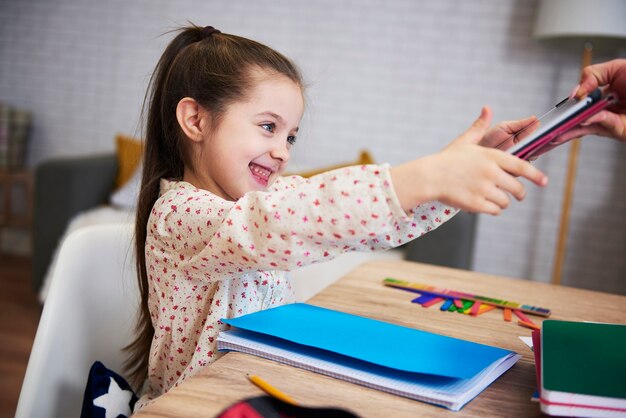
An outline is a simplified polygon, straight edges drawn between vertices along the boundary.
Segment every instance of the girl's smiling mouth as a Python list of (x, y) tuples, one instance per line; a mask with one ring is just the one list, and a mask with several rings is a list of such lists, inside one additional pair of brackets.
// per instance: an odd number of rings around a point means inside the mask
[(250, 171), (252, 174), (254, 179), (260, 184), (264, 187), (268, 187), (270, 175), (274, 172), (270, 169), (259, 165), (254, 163), (250, 163), (249, 166)]

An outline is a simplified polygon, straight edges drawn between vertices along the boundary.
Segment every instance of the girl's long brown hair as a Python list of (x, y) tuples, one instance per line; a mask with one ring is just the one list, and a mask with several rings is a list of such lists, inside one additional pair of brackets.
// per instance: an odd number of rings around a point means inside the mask
[(302, 79), (299, 71), (289, 59), (263, 44), (238, 36), (221, 33), (210, 28), (203, 28), (193, 25), (181, 29), (165, 50), (152, 74), (144, 102), (143, 118), (145, 122), (145, 148), (143, 158), (143, 172), (136, 215), (135, 238), (136, 263), (141, 300), (136, 328), (137, 336), (125, 349), (128, 354), (125, 366), (129, 379), (135, 387), (140, 390), (148, 374), (149, 353), (154, 332), (148, 301), (150, 290), (146, 265), (145, 245), (147, 234), (147, 225), (152, 208), (159, 196), (160, 178), (182, 179), (185, 165), (191, 167), (192, 158), (187, 153), (182, 132), (176, 119), (176, 106), (183, 97), (192, 97), (210, 113), (213, 123), (218, 124), (228, 105), (244, 99), (254, 84), (253, 69), (258, 69), (285, 76), (302, 87)]

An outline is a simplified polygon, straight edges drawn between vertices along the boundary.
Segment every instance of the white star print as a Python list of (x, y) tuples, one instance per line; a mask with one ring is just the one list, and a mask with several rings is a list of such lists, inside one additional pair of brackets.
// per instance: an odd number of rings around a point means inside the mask
[(110, 376), (110, 383), (108, 393), (104, 394), (93, 400), (94, 405), (105, 409), (105, 418), (116, 418), (121, 414), (128, 417), (132, 412), (129, 403), (132, 397), (132, 391), (121, 389), (115, 380)]

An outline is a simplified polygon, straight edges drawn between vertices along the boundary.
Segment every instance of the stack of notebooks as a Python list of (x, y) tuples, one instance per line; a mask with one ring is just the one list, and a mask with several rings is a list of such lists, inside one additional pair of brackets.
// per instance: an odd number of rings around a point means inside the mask
[(296, 303), (266, 310), (231, 319), (222, 319), (233, 328), (218, 335), (218, 346), (220, 350), (238, 351), (258, 356), (409, 398), (442, 406), (457, 411), (517, 362), (520, 357), (517, 353), (499, 348), (475, 343), (306, 304)]
[(542, 323), (542, 330), (533, 332), (533, 347), (537, 369), (537, 377), (541, 410), (550, 415), (577, 417), (626, 417), (626, 325), (547, 320)]

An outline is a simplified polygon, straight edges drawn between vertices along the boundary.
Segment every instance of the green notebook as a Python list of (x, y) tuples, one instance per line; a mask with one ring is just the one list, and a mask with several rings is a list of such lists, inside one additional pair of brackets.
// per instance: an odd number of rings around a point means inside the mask
[(583, 322), (575, 322), (552, 320), (547, 320), (542, 323), (541, 346), (541, 387), (541, 401), (544, 412), (551, 412), (545, 408), (567, 407), (572, 408), (590, 408), (598, 411), (609, 410), (626, 412), (626, 325)]

